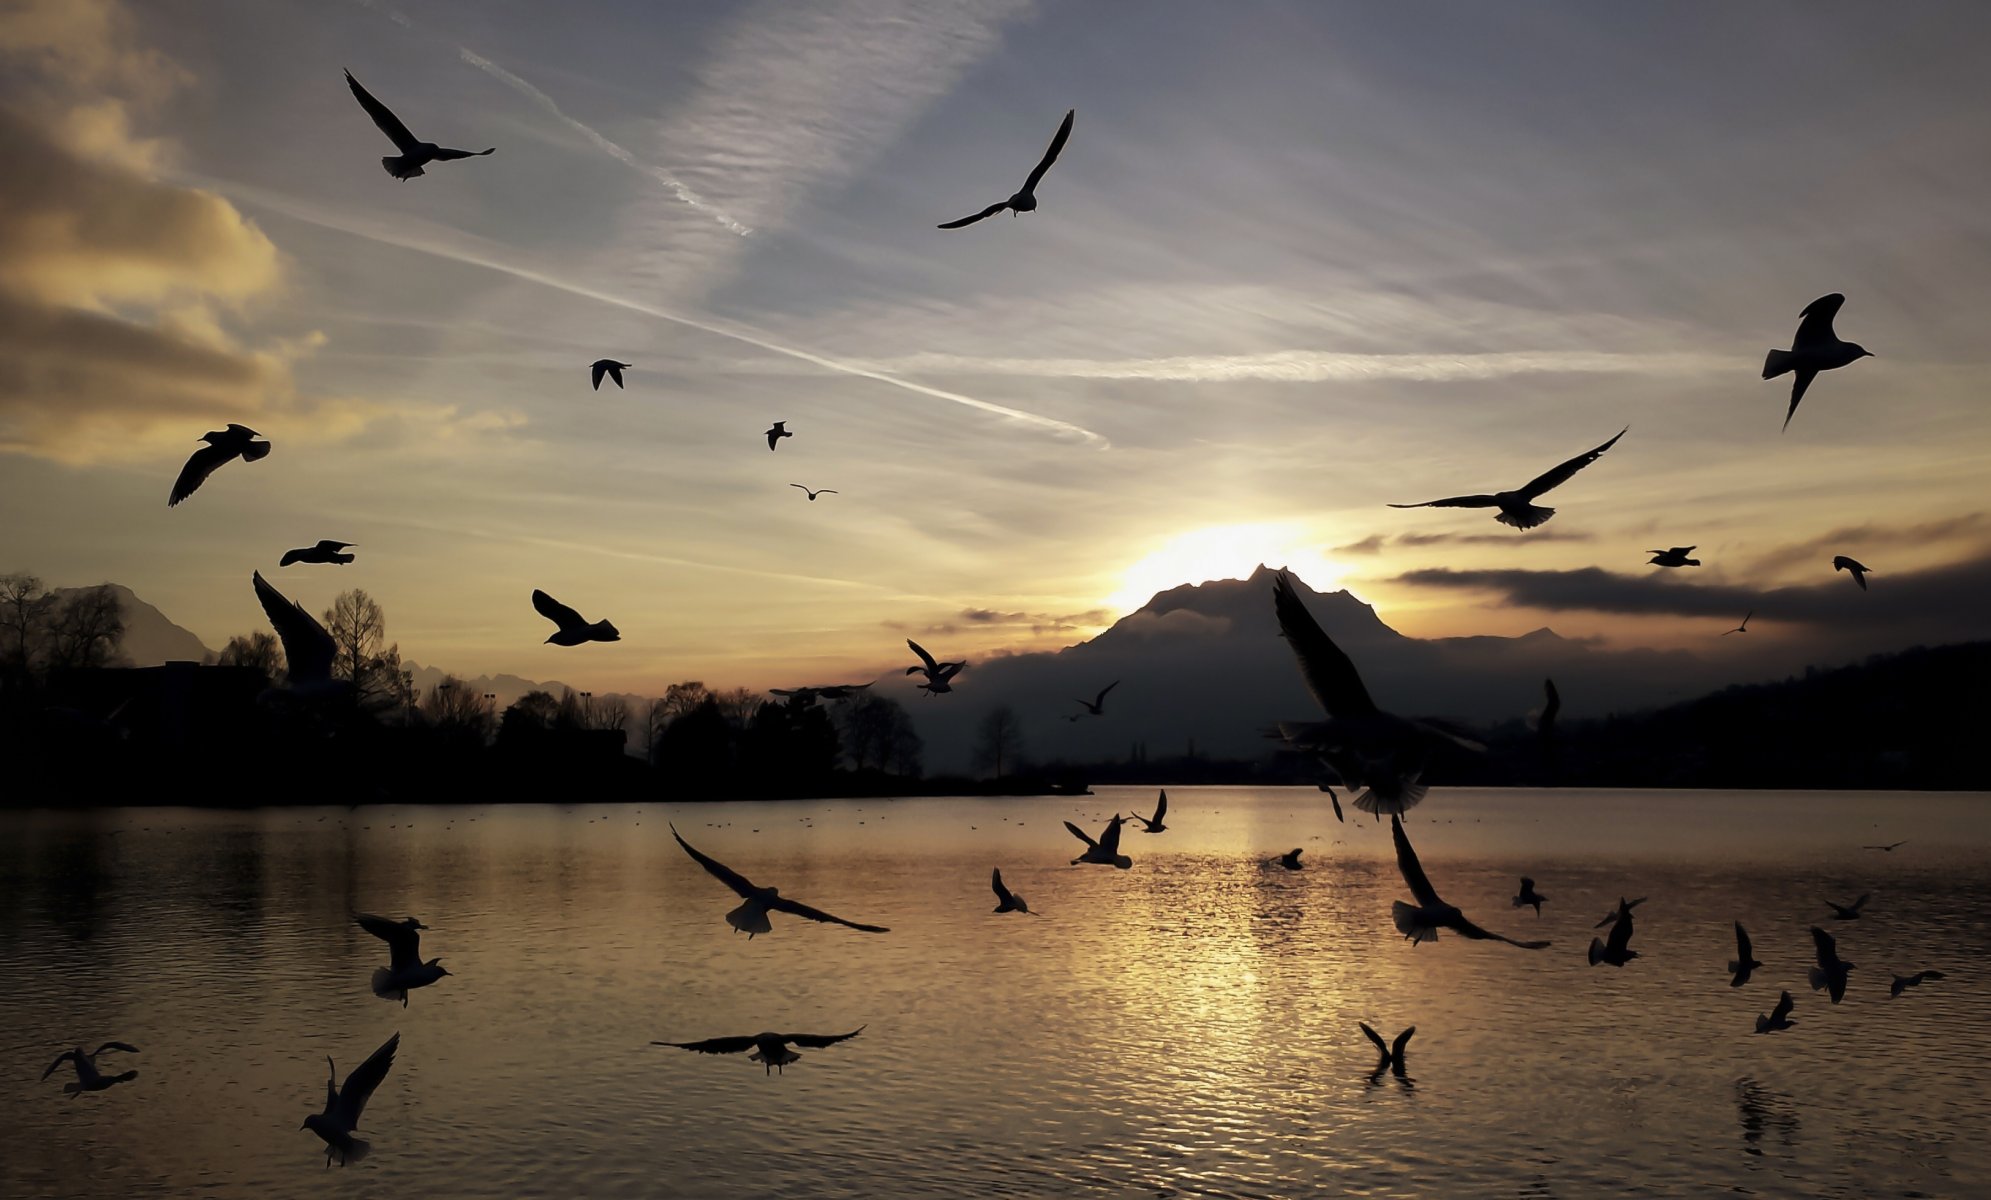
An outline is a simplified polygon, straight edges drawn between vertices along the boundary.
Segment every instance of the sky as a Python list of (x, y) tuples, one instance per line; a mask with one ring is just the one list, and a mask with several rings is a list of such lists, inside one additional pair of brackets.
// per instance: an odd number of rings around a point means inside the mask
[[(1967, 4), (1385, 5), (832, 0), (807, 5), (375, 0), (14, 0), (0, 20), (0, 566), (65, 586), (118, 581), (212, 644), (265, 625), (248, 578), (258, 568), (313, 612), (356, 585), (380, 600), (404, 656), (431, 665), (643, 693), (680, 679), (760, 687), (866, 678), (909, 662), (901, 638), (928, 634), (943, 659), (1073, 644), (1170, 586), (1288, 564), (1318, 589), (1345, 587), (1413, 637), (1555, 631), (1617, 647), (1705, 647), (1734, 621), (1710, 610), (1831, 580), (1830, 557), (1847, 552), (1889, 579), (1991, 579), (1991, 422), (1983, 392), (1991, 295), (1991, 83), (1980, 62), (1991, 13)], [(1837, 331), (1877, 355), (1821, 377), (1784, 433), (1788, 383), (1757, 378), (1814, 297), (1845, 292)], [(1524, 536), (1475, 511), (1384, 506), (1516, 485), (1631, 426), (1616, 448), (1547, 498), (1558, 517)], [(347, 68), (424, 139), (494, 153), (396, 182), (377, 163), (391, 148), (343, 86)], [(195, 439), (234, 420), (271, 439), (270, 458), (227, 466), (178, 509), (163, 501)], [(1069, 107), (1077, 123), (1031, 214), (936, 231), (1019, 187)], [(546, 647), (534, 587), (622, 630), (617, 645)], [(328, 537), (356, 543), (354, 566), (275, 568), (281, 552)], [(1692, 543), (1706, 566), (1664, 579), (1642, 550)], [(1762, 612), (1751, 634), (1802, 640), (1823, 618)], [(588, 389), (589, 362), (630, 361), (626, 391)], [(761, 432), (779, 419), (795, 434), (770, 454)]]

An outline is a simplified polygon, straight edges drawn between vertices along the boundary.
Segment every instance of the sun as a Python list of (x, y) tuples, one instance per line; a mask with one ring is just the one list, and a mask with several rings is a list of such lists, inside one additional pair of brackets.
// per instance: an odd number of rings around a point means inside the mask
[(1124, 570), (1120, 588), (1105, 601), (1112, 610), (1123, 613), (1136, 610), (1158, 592), (1184, 584), (1198, 584), (1212, 580), (1247, 577), (1259, 564), (1289, 568), (1316, 591), (1329, 591), (1339, 586), (1342, 569), (1321, 554), (1320, 539), (1299, 522), (1264, 522), (1208, 527), (1175, 535)]

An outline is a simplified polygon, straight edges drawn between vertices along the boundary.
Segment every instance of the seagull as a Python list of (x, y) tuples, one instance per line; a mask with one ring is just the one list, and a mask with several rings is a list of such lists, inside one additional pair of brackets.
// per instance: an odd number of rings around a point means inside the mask
[(1275, 860), (1278, 865), (1289, 871), (1298, 871), (1304, 869), (1304, 865), (1300, 860), (1303, 853), (1303, 848), (1295, 848), (1283, 854)]
[(860, 931), (878, 933), (889, 932), (887, 927), (851, 922), (793, 900), (782, 898), (775, 887), (758, 887), (745, 877), (695, 849), (678, 834), (673, 825), (671, 831), (681, 847), (708, 872), (743, 898), (744, 903), (726, 914), (726, 921), (738, 932), (746, 932), (751, 940), (754, 935), (770, 932), (772, 927), (767, 914), (771, 909), (817, 921), (843, 925)]
[(770, 451), (775, 450), (779, 439), (793, 437), (792, 432), (785, 429), (785, 421), (776, 421), (765, 433)]
[(1399, 901), (1392, 904), (1393, 921), (1398, 931), (1414, 944), (1437, 940), (1439, 929), (1450, 929), (1470, 940), (1497, 940), (1520, 948), (1533, 950), (1547, 948), (1550, 941), (1519, 941), (1482, 929), (1467, 919), (1461, 911), (1440, 898), (1425, 873), (1403, 829), (1400, 818), (1392, 813), (1392, 834), (1396, 849), (1399, 869), (1417, 904), (1415, 906)]
[(1055, 162), (1068, 140), (1075, 117), (1075, 109), (1067, 112), (1057, 132), (1041, 160), (1030, 174), (1023, 188), (1006, 200), (992, 205), (977, 214), (939, 225), (939, 229), (947, 230), (960, 228), (980, 221), (1009, 208), (1013, 214), (1033, 211), (1038, 207), (1034, 191), (1045, 174)]
[(1278, 725), (1280, 736), (1294, 746), (1312, 751), (1325, 760), (1351, 789), (1362, 789), (1354, 802), (1359, 809), (1374, 815), (1402, 813), (1419, 802), (1429, 789), (1421, 780), (1433, 748), (1447, 741), (1477, 751), (1485, 747), (1430, 726), (1385, 712), (1375, 705), (1351, 660), (1321, 628), (1294, 591), (1287, 575), (1282, 572), (1274, 581), (1275, 613), (1311, 693), (1329, 718), (1323, 723)]
[(1568, 480), (1611, 448), (1628, 431), (1628, 427), (1602, 445), (1566, 461), (1516, 490), (1489, 494), (1465, 495), (1412, 504), (1389, 504), (1393, 508), (1438, 507), (1500, 508), (1496, 521), (1521, 530), (1532, 529), (1544, 523), (1554, 515), (1556, 509), (1532, 505), (1532, 501)]
[(168, 507), (176, 506), (196, 491), (215, 470), (239, 456), (246, 462), (258, 461), (270, 453), (271, 442), (254, 440), (262, 435), (245, 426), (231, 422), (224, 430), (207, 432), (200, 440), (207, 443), (205, 447), (194, 452), (185, 463), (169, 495)]
[(823, 1048), (857, 1036), (866, 1026), (861, 1026), (849, 1033), (837, 1035), (789, 1034), (765, 1032), (750, 1036), (714, 1038), (696, 1042), (676, 1042), (652, 1041), (652, 1045), (680, 1048), (706, 1054), (727, 1054), (753, 1050), (750, 1060), (762, 1062), (766, 1071), (779, 1071), (802, 1056), (787, 1048), (790, 1044), (813, 1048)]
[(1088, 848), (1080, 857), (1070, 861), (1073, 866), (1082, 863), (1110, 865), (1123, 870), (1131, 868), (1132, 858), (1119, 853), (1119, 842), (1125, 818), (1115, 813), (1097, 841), (1069, 820), (1064, 822), (1066, 828), (1076, 837), (1085, 842)]
[(1618, 915), (1608, 936), (1608, 942), (1593, 937), (1587, 952), (1588, 964), (1593, 967), (1601, 961), (1621, 968), (1632, 959), (1640, 956), (1639, 952), (1629, 949), (1629, 942), (1633, 934), (1634, 921), (1628, 909)]
[(1800, 323), (1791, 350), (1771, 349), (1766, 357), (1762, 378), (1766, 380), (1794, 372), (1794, 383), (1783, 429), (1787, 428), (1808, 387), (1820, 371), (1842, 367), (1872, 354), (1858, 344), (1841, 341), (1833, 331), (1833, 321), (1846, 298), (1842, 293), (1832, 293), (1813, 301), (1802, 310)]
[(1729, 634), (1740, 633), (1746, 634), (1748, 631), (1747, 626), (1750, 619), (1753, 618), (1753, 610), (1748, 611), (1739, 626), (1726, 632), (1721, 636), (1728, 636)]
[(907, 644), (922, 661), (922, 665), (906, 668), (905, 675), (923, 674), (927, 681), (917, 686), (930, 695), (945, 693), (952, 691), (951, 680), (967, 665), (965, 661), (953, 662), (939, 662), (919, 644), (907, 638)]
[(1545, 703), (1536, 720), (1536, 730), (1540, 738), (1545, 741), (1553, 739), (1556, 731), (1556, 723), (1561, 707), (1559, 692), (1551, 678), (1544, 678)]
[(1837, 555), (1832, 561), (1835, 572), (1842, 570), (1849, 571), (1862, 591), (1868, 590), (1866, 575), (1872, 570), (1851, 557), (1843, 555)]
[(1902, 840), (1894, 843), (1882, 845), (1865, 845), (1861, 848), (1886, 852), (1891, 852), (1900, 846), (1906, 844), (1906, 840)]
[(791, 487), (798, 488), (805, 491), (808, 500), (812, 502), (821, 494), (840, 494), (834, 489), (818, 489), (812, 490), (798, 483), (790, 483)]
[(1813, 925), (1810, 930), (1815, 944), (1818, 965), (1807, 972), (1810, 985), (1814, 991), (1829, 989), (1832, 1003), (1836, 1005), (1842, 1000), (1848, 980), (1848, 973), (1856, 964), (1838, 958), (1834, 936)]
[(1613, 923), (1622, 916), (1629, 914), (1632, 909), (1645, 902), (1646, 898), (1642, 897), (1635, 900), (1626, 900), (1622, 896), (1617, 907), (1609, 911), (1605, 915), (1593, 928), (1602, 928)]
[(1382, 1055), (1371, 1077), (1379, 1076), (1386, 1070), (1399, 1077), (1403, 1077), (1406, 1071), (1405, 1048), (1416, 1030), (1414, 1026), (1405, 1029), (1392, 1043), (1388, 1043), (1371, 1027), (1364, 1023), (1358, 1022), (1359, 1027)]
[(1796, 1024), (1788, 1018), (1794, 1007), (1794, 1001), (1789, 991), (1783, 991), (1777, 1004), (1768, 1016), (1758, 1014), (1755, 1024), (1755, 1032), (1759, 1034), (1774, 1031), (1788, 1030)]
[(1675, 568), (1685, 566), (1701, 566), (1700, 560), (1688, 557), (1696, 546), (1686, 546), (1660, 550), (1650, 550), (1647, 552), (1655, 556), (1649, 560), (1649, 565)]
[(45, 1071), (41, 1078), (44, 1082), (65, 1062), (73, 1063), (77, 1081), (63, 1085), (63, 1091), (73, 1099), (87, 1091), (101, 1091), (119, 1083), (137, 1078), (138, 1070), (130, 1070), (114, 1076), (105, 1076), (96, 1069), (94, 1059), (108, 1050), (137, 1053), (138, 1048), (125, 1042), (110, 1041), (87, 1053), (79, 1046), (58, 1056)]
[(1030, 910), (1024, 898), (1011, 892), (1003, 883), (999, 868), (992, 870), (991, 886), (1000, 903), (992, 912), (998, 913), (1019, 912), (1029, 914)]
[(543, 591), (535, 589), (531, 597), (535, 610), (556, 624), (559, 628), (541, 644), (575, 646), (591, 641), (613, 642), (621, 640), (619, 632), (608, 620), (589, 623), (575, 610), (555, 600)]
[(289, 691), (300, 695), (329, 695), (351, 689), (351, 683), (332, 677), (337, 645), (331, 635), (316, 618), (268, 584), (256, 571), (252, 577), (255, 592), (283, 647)]
[(453, 160), (493, 154), (495, 148), (474, 152), (445, 148), (429, 142), (419, 141), (395, 115), (363, 88), (348, 69), (345, 74), (353, 95), (377, 126), (401, 152), (398, 156), (386, 156), (381, 159), (384, 170), (397, 179), (403, 181), (425, 174), (423, 167), (430, 162)]
[(1102, 716), (1104, 699), (1108, 693), (1116, 687), (1120, 681), (1116, 680), (1100, 691), (1094, 700), (1089, 702), (1081, 698), (1074, 701), (1083, 706), (1087, 713), (1093, 716)]
[(593, 388), (597, 392), (605, 376), (611, 379), (620, 390), (624, 387), (622, 371), (633, 368), (633, 364), (604, 358), (591, 363), (591, 376)]
[(335, 1085), (336, 1067), (329, 1055), (325, 1109), (321, 1113), (308, 1115), (300, 1129), (310, 1129), (327, 1144), (326, 1165), (328, 1169), (336, 1153), (341, 1166), (362, 1160), (370, 1150), (369, 1142), (352, 1136), (367, 1102), (386, 1076), (393, 1063), (400, 1036), (397, 1032), (348, 1075), (342, 1085)]
[(1754, 959), (1752, 943), (1744, 927), (1736, 920), (1734, 927), (1737, 945), (1737, 958), (1727, 963), (1727, 968), (1733, 975), (1730, 987), (1742, 987), (1748, 982), (1754, 969), (1763, 965), (1760, 961)]
[(827, 685), (818, 687), (814, 689), (821, 698), (835, 703), (850, 700), (855, 692), (866, 690), (872, 686), (871, 681), (866, 683)]
[(1541, 906), (1547, 897), (1535, 890), (1533, 878), (1522, 877), (1520, 890), (1510, 903), (1516, 908), (1532, 905), (1539, 918), (1541, 912)]
[(1824, 902), (1833, 910), (1833, 918), (1839, 920), (1858, 920), (1861, 915), (1861, 910), (1870, 897), (1870, 894), (1863, 894), (1849, 906), (1843, 906), (1829, 901)]
[(440, 958), (423, 961), (419, 955), (420, 931), (429, 928), (412, 917), (397, 921), (370, 914), (354, 914), (354, 920), (364, 930), (387, 943), (390, 949), (390, 966), (376, 969), (371, 978), (372, 993), (381, 999), (399, 999), (406, 1008), (409, 990), (427, 986), (452, 973), (440, 966)]
[(1141, 822), (1143, 826), (1142, 832), (1151, 834), (1163, 832), (1167, 827), (1164, 822), (1168, 804), (1165, 788), (1160, 792), (1153, 818), (1142, 817), (1138, 812), (1132, 814), (1134, 820)]
[(311, 547), (291, 549), (281, 557), (280, 566), (285, 567), (300, 562), (327, 565), (332, 564), (345, 565), (354, 561), (355, 556), (349, 553), (340, 553), (354, 544), (326, 539)]
[(1890, 998), (1896, 998), (1906, 989), (1918, 986), (1925, 981), (1945, 979), (1944, 973), (1939, 970), (1924, 970), (1909, 976), (1893, 976), (1890, 988)]

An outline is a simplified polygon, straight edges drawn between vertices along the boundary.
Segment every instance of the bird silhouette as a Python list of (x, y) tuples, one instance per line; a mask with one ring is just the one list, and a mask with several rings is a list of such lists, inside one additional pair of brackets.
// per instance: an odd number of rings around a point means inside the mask
[(1872, 570), (1856, 560), (1844, 555), (1837, 555), (1832, 561), (1835, 572), (1842, 570), (1849, 571), (1862, 591), (1868, 590), (1866, 576)]
[(591, 378), (593, 390), (598, 391), (604, 377), (610, 378), (620, 390), (624, 385), (622, 371), (633, 368), (633, 364), (604, 358), (591, 363)]
[(1587, 952), (1588, 963), (1593, 967), (1602, 961), (1621, 968), (1632, 959), (1640, 956), (1638, 952), (1630, 949), (1629, 944), (1633, 931), (1634, 922), (1630, 911), (1626, 909), (1618, 914), (1606, 941), (1593, 937)]
[(1301, 861), (1304, 849), (1296, 847), (1279, 856), (1275, 861), (1281, 867), (1289, 871), (1298, 871), (1304, 869), (1304, 865)]
[(775, 887), (758, 887), (745, 877), (695, 849), (678, 834), (673, 825), (672, 832), (679, 845), (710, 874), (724, 883), (743, 899), (743, 903), (726, 914), (726, 921), (738, 932), (746, 932), (750, 937), (770, 932), (772, 927), (767, 915), (771, 909), (819, 922), (837, 924), (865, 932), (888, 933), (890, 928), (852, 922), (779, 895)]
[(109, 1050), (137, 1054), (139, 1048), (120, 1041), (106, 1041), (95, 1050), (86, 1053), (80, 1045), (59, 1055), (45, 1070), (41, 1080), (46, 1081), (65, 1061), (73, 1064), (76, 1080), (63, 1086), (63, 1091), (73, 1100), (84, 1092), (104, 1090), (116, 1084), (129, 1081), (138, 1077), (139, 1071), (132, 1069), (110, 1077), (100, 1073), (95, 1064), (95, 1058)]
[(1532, 906), (1539, 917), (1541, 913), (1541, 906), (1547, 897), (1535, 890), (1534, 879), (1522, 876), (1520, 890), (1512, 900), (1512, 907)]
[(1753, 610), (1750, 610), (1745, 616), (1740, 624), (1735, 628), (1725, 632), (1722, 636), (1727, 636), (1730, 634), (1741, 633), (1746, 634), (1748, 631), (1747, 627), (1750, 619), (1753, 618)]
[(1769, 1015), (1758, 1014), (1755, 1021), (1755, 1033), (1760, 1034), (1773, 1031), (1789, 1030), (1797, 1023), (1789, 1019), (1789, 1015), (1794, 1008), (1794, 1001), (1788, 990), (1780, 993), (1780, 1000)]
[(652, 1045), (680, 1048), (700, 1053), (713, 1055), (737, 1053), (752, 1050), (749, 1060), (763, 1062), (765, 1072), (783, 1072), (784, 1067), (802, 1057), (787, 1047), (794, 1045), (815, 1048), (823, 1048), (853, 1038), (863, 1031), (864, 1025), (855, 1030), (839, 1035), (789, 1034), (765, 1032), (750, 1036), (713, 1038), (695, 1042), (652, 1041)]
[(1742, 987), (1748, 982), (1754, 969), (1763, 965), (1760, 961), (1754, 960), (1751, 939), (1740, 922), (1736, 921), (1734, 925), (1737, 947), (1737, 957), (1727, 964), (1727, 968), (1733, 975), (1730, 987)]
[(382, 157), (383, 169), (398, 180), (404, 181), (425, 174), (424, 166), (432, 162), (453, 160), (493, 154), (495, 147), (476, 152), (446, 148), (417, 139), (391, 110), (371, 95), (347, 69), (345, 76), (353, 95), (377, 126), (400, 151), (400, 155)]
[(252, 576), (255, 593), (282, 645), (285, 658), (288, 693), (307, 699), (351, 694), (353, 686), (349, 681), (334, 679), (333, 669), (337, 648), (333, 637), (316, 618), (268, 584), (256, 571)]
[(1559, 692), (1552, 678), (1544, 678), (1544, 706), (1538, 715), (1535, 724), (1537, 734), (1544, 740), (1552, 739), (1556, 731), (1556, 725), (1561, 706)]
[(1568, 460), (1517, 489), (1490, 494), (1464, 495), (1411, 504), (1388, 504), (1392, 508), (1440, 507), (1498, 508), (1497, 522), (1523, 530), (1534, 529), (1548, 520), (1557, 512), (1554, 508), (1535, 506), (1532, 501), (1568, 480), (1611, 448), (1629, 430), (1627, 426), (1611, 439), (1595, 448)]
[(1701, 561), (1687, 556), (1697, 547), (1691, 546), (1675, 547), (1664, 550), (1648, 550), (1654, 557), (1649, 560), (1649, 565), (1673, 568), (1685, 566), (1701, 566)]
[(1376, 1046), (1381, 1058), (1370, 1076), (1377, 1077), (1387, 1071), (1401, 1078), (1406, 1074), (1407, 1061), (1405, 1055), (1407, 1044), (1416, 1031), (1415, 1026), (1407, 1028), (1399, 1034), (1393, 1043), (1386, 1042), (1378, 1032), (1365, 1023), (1357, 1022), (1364, 1035)]
[(1079, 858), (1071, 860), (1072, 866), (1084, 863), (1113, 866), (1123, 870), (1131, 868), (1132, 862), (1131, 858), (1119, 852), (1120, 836), (1126, 819), (1117, 813), (1108, 822), (1100, 837), (1096, 840), (1069, 820), (1064, 822), (1065, 827), (1076, 837), (1086, 844), (1087, 848)]
[(1872, 850), (1887, 852), (1891, 852), (1901, 846), (1907, 844), (1907, 839), (1889, 844), (1879, 845), (1865, 845), (1861, 848)]
[(1802, 310), (1800, 323), (1790, 350), (1772, 349), (1766, 357), (1762, 378), (1768, 380), (1790, 372), (1795, 376), (1783, 429), (1786, 430), (1809, 386), (1819, 372), (1844, 366), (1872, 354), (1856, 343), (1840, 341), (1833, 329), (1833, 322), (1845, 299), (1844, 294), (1832, 293), (1813, 301)]
[(951, 680), (967, 665), (965, 661), (951, 662), (940, 662), (917, 643), (907, 638), (907, 644), (921, 660), (921, 664), (906, 669), (905, 675), (924, 674), (926, 682), (916, 686), (930, 695), (945, 693), (952, 691)]
[(183, 466), (169, 495), (168, 507), (176, 506), (196, 491), (216, 469), (238, 457), (247, 462), (259, 461), (270, 453), (271, 442), (254, 440), (262, 435), (245, 426), (231, 422), (224, 430), (207, 432), (200, 440), (208, 444), (193, 453)]
[(1004, 885), (999, 868), (992, 869), (991, 886), (999, 902), (997, 907), (992, 911), (996, 913), (1019, 912), (1029, 914), (1030, 910), (1024, 898), (1014, 893)]
[(1945, 979), (1944, 973), (1939, 970), (1924, 970), (1909, 976), (1893, 976), (1890, 988), (1890, 998), (1898, 998), (1905, 990), (1918, 986), (1926, 981)]
[(1057, 132), (1041, 160), (1030, 174), (1023, 188), (1004, 201), (991, 205), (979, 213), (940, 225), (939, 229), (948, 230), (961, 228), (983, 220), (1007, 209), (1013, 214), (1034, 211), (1037, 207), (1035, 190), (1045, 174), (1055, 162), (1069, 138), (1075, 117), (1075, 109), (1067, 112)]
[(336, 564), (340, 565), (349, 564), (355, 560), (355, 556), (349, 553), (340, 553), (354, 544), (326, 539), (311, 547), (291, 549), (281, 557), (280, 566), (285, 567), (299, 562), (325, 565)]
[(390, 949), (390, 966), (374, 970), (371, 977), (371, 990), (375, 996), (384, 999), (399, 999), (405, 1008), (408, 1003), (408, 992), (434, 983), (452, 973), (440, 966), (440, 958), (425, 961), (420, 958), (420, 931), (429, 928), (410, 916), (399, 922), (371, 914), (354, 914), (354, 920), (362, 929), (387, 943)]
[(325, 1107), (321, 1113), (308, 1115), (300, 1129), (310, 1129), (327, 1144), (326, 1167), (337, 1157), (341, 1166), (362, 1160), (371, 1149), (369, 1142), (352, 1136), (358, 1125), (365, 1105), (386, 1077), (393, 1063), (400, 1036), (397, 1032), (345, 1078), (343, 1085), (335, 1085), (336, 1067), (331, 1057), (327, 1055), (328, 1075)]
[(575, 610), (557, 601), (541, 590), (535, 589), (530, 596), (536, 611), (556, 624), (557, 630), (541, 644), (554, 644), (562, 646), (576, 646), (590, 641), (613, 642), (621, 640), (619, 632), (613, 624), (606, 620), (589, 623)]
[(793, 433), (785, 429), (785, 421), (776, 421), (765, 433), (769, 449), (773, 452), (776, 448), (779, 439), (792, 437)]
[(1397, 815), (1392, 814), (1392, 833), (1399, 869), (1417, 904), (1413, 905), (1398, 901), (1392, 904), (1393, 922), (1398, 931), (1415, 944), (1437, 940), (1440, 929), (1449, 929), (1472, 940), (1496, 940), (1524, 949), (1536, 950), (1549, 947), (1550, 941), (1519, 941), (1486, 930), (1474, 924), (1456, 907), (1446, 903), (1438, 895), (1423, 869)]
[(1860, 918), (1862, 909), (1869, 899), (1871, 894), (1863, 894), (1849, 905), (1842, 906), (1829, 900), (1825, 902), (1833, 911), (1833, 919), (1842, 920), (1856, 920)]
[(1597, 922), (1593, 928), (1601, 928), (1612, 924), (1622, 916), (1630, 913), (1632, 909), (1645, 902), (1646, 898), (1642, 897), (1634, 900), (1627, 900), (1621, 896), (1618, 906), (1607, 912), (1603, 918)]
[(1165, 788), (1159, 794), (1153, 818), (1144, 817), (1136, 811), (1131, 817), (1142, 824), (1142, 832), (1154, 834), (1166, 831), (1165, 820), (1168, 804)]
[(1829, 990), (1832, 1003), (1836, 1005), (1843, 999), (1849, 971), (1855, 967), (1854, 963), (1840, 959), (1836, 950), (1836, 939), (1818, 926), (1812, 926), (1810, 930), (1815, 946), (1817, 966), (1808, 971), (1808, 980), (1813, 991)]
[(1103, 716), (1103, 705), (1106, 695), (1118, 685), (1120, 681), (1116, 680), (1098, 692), (1094, 700), (1088, 701), (1081, 698), (1074, 701), (1081, 705), (1090, 716)]
[(834, 489), (818, 489), (812, 490), (798, 483), (792, 483), (788, 485), (805, 491), (808, 500), (812, 502), (821, 494), (840, 494)]

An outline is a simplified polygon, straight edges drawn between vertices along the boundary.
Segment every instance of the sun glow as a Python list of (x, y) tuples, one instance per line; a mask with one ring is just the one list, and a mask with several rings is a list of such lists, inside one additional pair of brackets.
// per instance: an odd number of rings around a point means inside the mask
[(1124, 571), (1120, 589), (1105, 601), (1116, 613), (1132, 612), (1147, 602), (1155, 593), (1187, 583), (1196, 584), (1212, 580), (1248, 577), (1260, 564), (1289, 568), (1316, 591), (1337, 589), (1343, 569), (1321, 555), (1321, 538), (1297, 521), (1214, 526), (1175, 535)]

